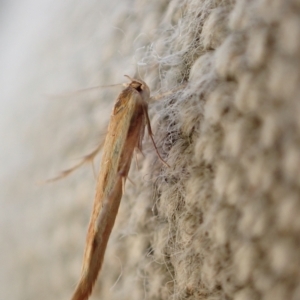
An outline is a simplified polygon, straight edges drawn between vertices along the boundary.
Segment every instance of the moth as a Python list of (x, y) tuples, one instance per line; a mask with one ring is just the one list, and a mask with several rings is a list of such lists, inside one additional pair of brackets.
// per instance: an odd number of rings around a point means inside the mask
[[(156, 152), (159, 158), (165, 166), (169, 166), (162, 158), (159, 153), (155, 144), (148, 114), (148, 102), (150, 98), (150, 89), (144, 81), (132, 78), (126, 75), (130, 81), (119, 95), (115, 102), (110, 119), (107, 133), (103, 147), (103, 151), (101, 164), (97, 182), (96, 193), (88, 229), (82, 267), (81, 276), (71, 300), (83, 300), (88, 299), (92, 291), (94, 284), (101, 269), (108, 240), (114, 224), (124, 189), (124, 185), (127, 178), (131, 163), (133, 154), (136, 148), (142, 151), (142, 142), (146, 126)], [(68, 170), (64, 173), (68, 174), (71, 170)]]

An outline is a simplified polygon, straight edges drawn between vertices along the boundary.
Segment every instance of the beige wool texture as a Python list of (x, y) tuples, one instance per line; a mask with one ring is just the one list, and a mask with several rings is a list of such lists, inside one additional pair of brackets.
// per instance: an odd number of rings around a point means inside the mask
[[(77, 51), (84, 69), (78, 69), (74, 60), (69, 63), (77, 72), (79, 88), (88, 85), (84, 78), (90, 75), (94, 83), (107, 84), (121, 81), (123, 74), (140, 77), (147, 82), (155, 95), (172, 92), (149, 105), (155, 140), (160, 153), (171, 167), (167, 169), (159, 160), (147, 135), (143, 147), (144, 156), (138, 155), (138, 168), (133, 160), (129, 176), (133, 184), (127, 181), (126, 189), (106, 253), (104, 266), (94, 289), (91, 299), (140, 299), (273, 300), (300, 300), (300, 31), (300, 0), (215, 0), (127, 1), (111, 3), (109, 30), (100, 32), (106, 43), (87, 44), (82, 36), (92, 28), (101, 27), (101, 10), (96, 2), (91, 1), (74, 11), (68, 21), (70, 31), (76, 32), (78, 38), (70, 39), (70, 47), (79, 40), (82, 44)], [(49, 189), (42, 211), (50, 213), (37, 225), (44, 239), (36, 246), (41, 250), (28, 250), (18, 261), (17, 270), (22, 269), (28, 278), (18, 288), (16, 299), (68, 299), (79, 277), (86, 231), (94, 195), (95, 181), (89, 168), (82, 169), (77, 174), (43, 189)], [(64, 166), (70, 155), (77, 156), (89, 148), (81, 146), (94, 139), (107, 122), (116, 92), (106, 89), (101, 95), (107, 101), (100, 103), (99, 94), (90, 96), (90, 101), (71, 100), (50, 102), (46, 117), (40, 120), (43, 138), (37, 130), (29, 134), (35, 137), (39, 154), (35, 159), (44, 166), (38, 173), (40, 178), (46, 177), (51, 160), (58, 156), (56, 165), (51, 167), (52, 175)], [(65, 123), (53, 124), (53, 120), (63, 119)], [(54, 144), (48, 147), (49, 139)]]

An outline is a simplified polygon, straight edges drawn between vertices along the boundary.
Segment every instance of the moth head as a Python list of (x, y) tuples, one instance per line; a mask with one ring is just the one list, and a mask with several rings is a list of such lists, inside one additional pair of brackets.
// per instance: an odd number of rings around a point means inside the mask
[(128, 78), (132, 81), (129, 83), (124, 85), (126, 86), (130, 86), (136, 90), (140, 93), (143, 99), (147, 101), (150, 97), (150, 90), (147, 84), (143, 81), (138, 79), (132, 78), (130, 76), (126, 75), (124, 76)]

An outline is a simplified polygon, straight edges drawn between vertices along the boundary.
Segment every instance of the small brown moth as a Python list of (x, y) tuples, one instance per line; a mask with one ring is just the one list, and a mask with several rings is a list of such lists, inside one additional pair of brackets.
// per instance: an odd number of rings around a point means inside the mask
[(107, 243), (116, 218), (121, 198), (124, 190), (124, 186), (129, 170), (134, 150), (137, 148), (141, 150), (145, 127), (147, 125), (148, 132), (160, 160), (167, 166), (169, 165), (161, 158), (154, 141), (148, 114), (148, 102), (150, 98), (150, 89), (144, 81), (131, 78), (126, 75), (131, 81), (120, 94), (115, 102), (103, 148), (103, 153), (98, 180), (92, 213), (88, 230), (81, 274), (81, 277), (73, 295), (71, 300), (85, 300), (90, 296), (92, 289), (102, 265)]

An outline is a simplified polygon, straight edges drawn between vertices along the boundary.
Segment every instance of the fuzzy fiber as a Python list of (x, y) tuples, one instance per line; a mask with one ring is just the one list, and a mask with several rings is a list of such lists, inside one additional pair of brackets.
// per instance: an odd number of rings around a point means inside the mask
[[(114, 83), (121, 80), (123, 74), (139, 76), (148, 83), (154, 94), (162, 94), (162, 98), (149, 105), (155, 141), (161, 154), (171, 167), (166, 169), (158, 159), (149, 138), (144, 139), (144, 156), (138, 155), (138, 169), (133, 162), (129, 176), (134, 184), (127, 182), (126, 189), (105, 258), (105, 263), (91, 299), (154, 300), (200, 299), (211, 300), (300, 300), (300, 50), (300, 0), (174, 0), (134, 1), (127, 0), (121, 2), (111, 1), (110, 23), (105, 25), (101, 18), (103, 12), (96, 1), (90, 1), (61, 18), (61, 24), (66, 24), (62, 36), (69, 39), (66, 48), (79, 44), (75, 57), (66, 64), (76, 74), (78, 87), (87, 85), (86, 76), (90, 76), (93, 82)], [(43, 201), (47, 202), (39, 221), (41, 241), (38, 247), (19, 258), (17, 269), (28, 272), (26, 284), (21, 285), (18, 299), (68, 299), (79, 276), (86, 230), (92, 203), (95, 183), (90, 170), (82, 170), (72, 177), (49, 187)], [(51, 102), (44, 121), (43, 138), (36, 129), (29, 133), (36, 142), (38, 153), (36, 160), (46, 169), (52, 156), (59, 156), (53, 171), (58, 170), (68, 157), (84, 151), (89, 131), (95, 134), (104, 128), (110, 112), (112, 100), (100, 104), (98, 95), (80, 105), (71, 108), (75, 100)], [(52, 48), (59, 47), (51, 55), (53, 61), (60, 61), (65, 54), (63, 49), (54, 44)], [(50, 41), (40, 52), (49, 54)], [(88, 32), (93, 38), (92, 43), (84, 38)], [(111, 100), (112, 91), (104, 92), (106, 98)], [(66, 120), (58, 124), (52, 122), (60, 118)], [(64, 105), (71, 106), (68, 111), (63, 112)], [(70, 32), (77, 34), (73, 41)], [(100, 33), (95, 28), (102, 26)]]

